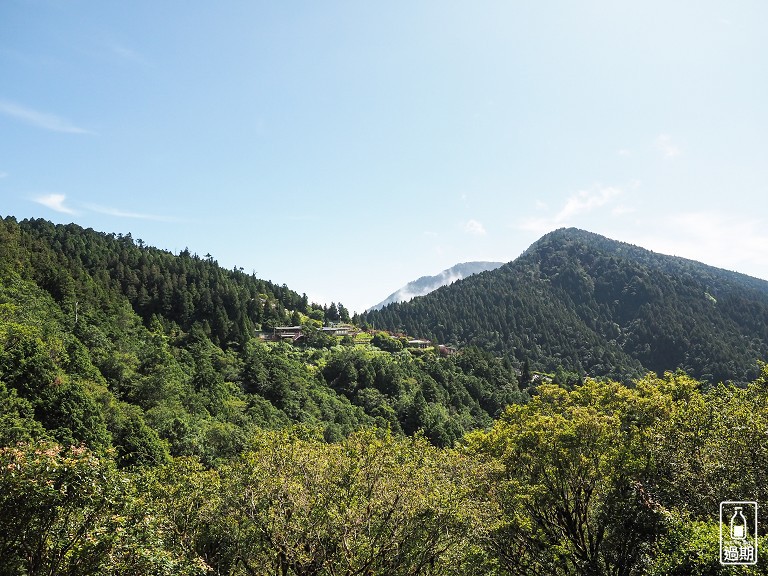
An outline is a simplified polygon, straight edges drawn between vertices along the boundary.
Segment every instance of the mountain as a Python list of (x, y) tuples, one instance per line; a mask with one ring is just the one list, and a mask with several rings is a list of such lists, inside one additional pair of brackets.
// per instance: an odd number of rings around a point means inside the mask
[(536, 369), (552, 371), (560, 366), (582, 374), (610, 376), (627, 380), (646, 371), (660, 372), (682, 368), (695, 377), (712, 382), (731, 380), (744, 383), (758, 375), (757, 361), (768, 357), (768, 282), (682, 258), (663, 255), (574, 228), (557, 230), (542, 237), (517, 259), (493, 271), (439, 289), (425, 297), (363, 314), (361, 321), (460, 346), (477, 345), (511, 357)]
[[(675, 557), (681, 534), (716, 534), (712, 506), (735, 493), (766, 500), (765, 395), (768, 365), (752, 386), (703, 389), (683, 373), (645, 378), (633, 388), (589, 379), (567, 391), (563, 380), (537, 386), (535, 402), (518, 390), (515, 370), (510, 361), (470, 346), (453, 355), (403, 347), (403, 340), (380, 331), (360, 342), (328, 336), (301, 345), (262, 341), (258, 329), (297, 316), (308, 331), (325, 314), (294, 292), (186, 252), (175, 255), (123, 236), (8, 217), (0, 220), (0, 569), (0, 574), (65, 574), (77, 576), (254, 574), (260, 565), (280, 574), (451, 574), (455, 576), (584, 573), (670, 574), (711, 574), (711, 539), (707, 535)], [(432, 302), (435, 295), (460, 295), (473, 305), (468, 315), (489, 323), (489, 297), (502, 280), (520, 292), (545, 329), (537, 345), (561, 333), (576, 342), (580, 307), (608, 301), (609, 311), (655, 305), (656, 293), (704, 302), (703, 310), (729, 306), (760, 323), (764, 282), (619, 246), (578, 232), (544, 239), (521, 258), (519, 282), (515, 263), (453, 284), (413, 302)], [(584, 562), (584, 532), (569, 529), (589, 516), (588, 535), (605, 535)], [(601, 342), (594, 339), (594, 354), (610, 362), (622, 360), (620, 348), (600, 350)], [(609, 300), (617, 277), (628, 304)], [(470, 327), (474, 330), (504, 330), (502, 321)], [(699, 293), (702, 276), (709, 282), (704, 298), (686, 296)], [(463, 437), (461, 450), (439, 449)], [(481, 289), (470, 298), (466, 288), (481, 280)]]
[(415, 297), (425, 295), (439, 288), (478, 273), (493, 270), (502, 266), (503, 262), (480, 262), (460, 263), (433, 276), (424, 276), (407, 284), (388, 296), (385, 300), (367, 310), (378, 310), (392, 303), (408, 301)]
[[(514, 367), (483, 351), (469, 348), (459, 355), (439, 355), (416, 349), (404, 349), (403, 341), (386, 335), (334, 336), (319, 330), (324, 321), (339, 321), (341, 306), (322, 309), (296, 292), (236, 270), (223, 269), (210, 255), (203, 258), (184, 250), (178, 255), (146, 245), (130, 236), (101, 233), (72, 224), (58, 226), (44, 220), (21, 220), (0, 217), (0, 446), (42, 435), (65, 445), (83, 444), (97, 450), (115, 449), (120, 466), (162, 461), (169, 456), (194, 456), (209, 463), (238, 454), (254, 430), (300, 423), (319, 429), (326, 440), (337, 440), (362, 427), (376, 427), (400, 435), (422, 431), (433, 444), (450, 445), (470, 429), (487, 427), (505, 406), (521, 399)], [(295, 345), (273, 339), (273, 326), (302, 324), (306, 337)]]

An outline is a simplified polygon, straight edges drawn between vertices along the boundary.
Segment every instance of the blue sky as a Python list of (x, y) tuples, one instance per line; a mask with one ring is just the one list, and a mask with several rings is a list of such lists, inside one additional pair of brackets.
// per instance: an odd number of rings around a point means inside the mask
[(762, 1), (541, 1), (239, 2), (7, 0), (0, 7), (0, 214), (75, 223), (102, 231), (130, 234), (160, 248), (212, 254), (224, 267), (238, 266), (320, 301), (340, 301), (352, 310), (363, 311), (412, 279), (470, 260), (511, 261), (546, 231), (572, 225), (659, 251), (683, 256), (768, 279), (768, 5)]

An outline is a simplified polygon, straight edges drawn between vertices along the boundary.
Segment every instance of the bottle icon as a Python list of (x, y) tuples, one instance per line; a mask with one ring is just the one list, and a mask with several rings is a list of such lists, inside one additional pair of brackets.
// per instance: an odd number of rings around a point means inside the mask
[(758, 560), (758, 503), (754, 501), (720, 501), (719, 527), (720, 564), (724, 566), (743, 565), (756, 565)]
[(746, 540), (747, 536), (747, 529), (746, 520), (742, 512), (742, 507), (735, 507), (735, 511), (730, 521), (730, 535), (733, 540)]

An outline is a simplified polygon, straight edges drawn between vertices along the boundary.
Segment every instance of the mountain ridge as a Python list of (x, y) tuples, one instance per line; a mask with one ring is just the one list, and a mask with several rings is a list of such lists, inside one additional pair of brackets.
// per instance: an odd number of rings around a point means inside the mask
[(460, 346), (478, 345), (550, 372), (560, 366), (584, 374), (630, 379), (648, 371), (660, 372), (682, 368), (697, 377), (710, 381), (726, 380), (747, 381), (757, 375), (757, 362), (768, 355), (768, 281), (675, 256), (668, 256), (579, 229), (563, 228), (544, 235), (513, 261), (493, 271), (441, 289), (425, 297), (366, 314), (360, 319), (384, 328), (400, 330)]

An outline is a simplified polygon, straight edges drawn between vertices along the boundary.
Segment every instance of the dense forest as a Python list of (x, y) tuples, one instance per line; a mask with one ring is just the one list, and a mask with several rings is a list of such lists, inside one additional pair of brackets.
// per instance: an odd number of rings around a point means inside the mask
[(554, 371), (560, 366), (583, 375), (606, 376), (625, 381), (638, 377), (648, 370), (659, 374), (681, 368), (693, 376), (712, 383), (728, 380), (744, 383), (757, 377), (756, 361), (768, 356), (768, 282), (681, 258), (662, 255), (576, 229), (560, 229), (545, 236), (514, 261), (498, 269), (473, 276), (406, 303), (395, 304), (364, 314), (355, 320), (391, 330), (400, 330), (459, 346), (476, 345), (541, 370)]
[[(602, 378), (533, 378), (525, 362), (519, 372), (509, 359), (469, 345), (450, 355), (404, 347), (402, 339), (381, 331), (361, 339), (325, 335), (320, 327), (348, 315), (343, 305), (317, 306), (297, 293), (185, 251), (176, 255), (144, 245), (140, 240), (36, 220), (0, 220), (0, 575), (245, 575), (276, 576), (565, 575), (602, 576), (720, 574), (717, 510), (720, 500), (764, 500), (768, 470), (768, 367), (755, 363), (753, 382), (740, 386), (705, 384), (681, 372), (639, 375), (627, 385)], [(294, 344), (261, 339), (266, 330), (285, 323), (304, 326), (306, 338)], [(741, 573), (768, 574), (761, 564)]]
[[(325, 309), (308, 304), (306, 297), (235, 270), (223, 270), (210, 258), (201, 259), (184, 251), (178, 256), (136, 243), (130, 238), (102, 234), (73, 225), (55, 226), (43, 220), (16, 222), (8, 217), (0, 230), (1, 269), (0, 300), (2, 307), (0, 379), (35, 404), (38, 417), (52, 432), (58, 429), (58, 419), (74, 417), (61, 411), (63, 403), (71, 402), (99, 422), (100, 433), (94, 438), (94, 426), (65, 426), (55, 439), (82, 442), (92, 446), (114, 446), (126, 462), (158, 459), (158, 454), (194, 455), (207, 460), (239, 453), (251, 428), (276, 428), (291, 422), (322, 426), (326, 439), (337, 440), (362, 427), (379, 426), (400, 434), (422, 430), (437, 445), (449, 445), (472, 428), (487, 426), (506, 405), (521, 398), (514, 368), (475, 348), (453, 357), (403, 350), (402, 341), (379, 333), (364, 346), (325, 335), (315, 327), (325, 320), (341, 320), (347, 313), (342, 305), (333, 304)], [(301, 347), (282, 342), (266, 342), (253, 336), (274, 325), (290, 323), (304, 324), (308, 335)], [(29, 387), (29, 382), (62, 382), (52, 393)]]
[[(645, 377), (630, 388), (617, 383), (589, 380), (571, 390), (545, 383), (528, 404), (510, 406), (490, 430), (472, 432), (453, 448), (437, 448), (418, 434), (408, 439), (375, 429), (359, 431), (331, 444), (311, 429), (253, 430), (240, 454), (207, 466), (195, 457), (169, 458), (151, 465), (121, 467), (114, 452), (52, 442), (35, 419), (33, 405), (13, 391), (4, 388), (1, 420), (4, 445), (0, 450), (0, 574), (136, 575), (424, 575), (491, 576), (526, 575), (677, 576), (728, 574), (768, 574), (764, 561), (738, 570), (720, 565), (718, 502), (728, 499), (764, 501), (768, 466), (765, 432), (768, 427), (768, 369), (746, 388), (721, 386), (702, 393), (701, 384), (682, 374)], [(768, 546), (768, 539), (761, 527), (758, 547)]]

